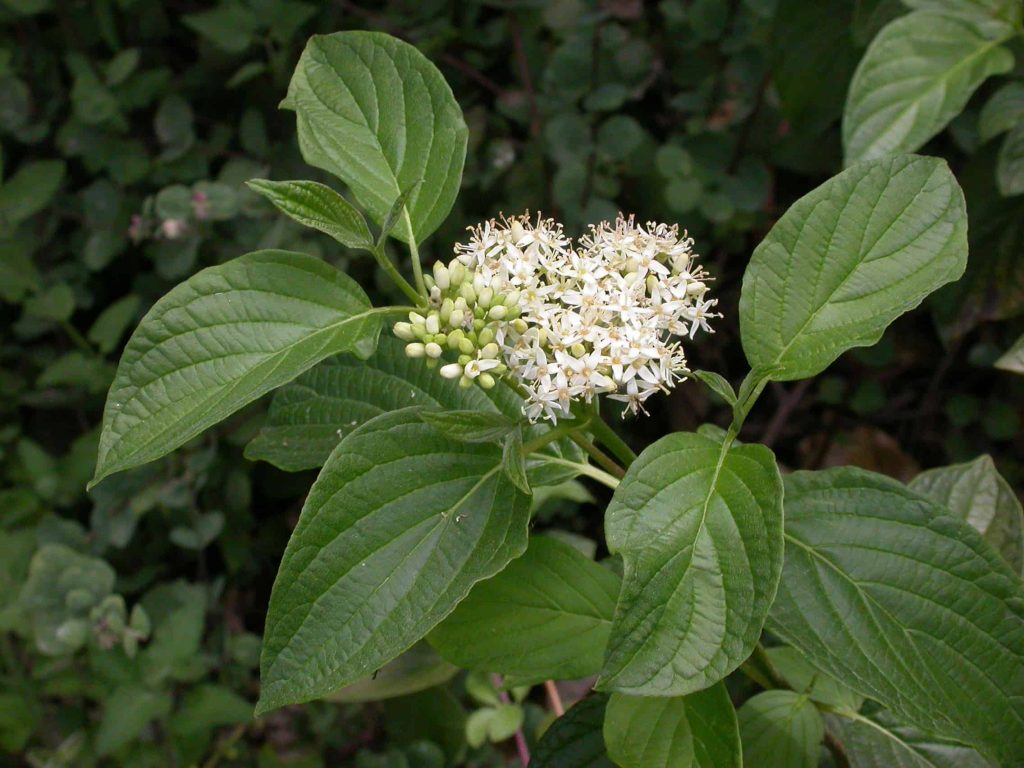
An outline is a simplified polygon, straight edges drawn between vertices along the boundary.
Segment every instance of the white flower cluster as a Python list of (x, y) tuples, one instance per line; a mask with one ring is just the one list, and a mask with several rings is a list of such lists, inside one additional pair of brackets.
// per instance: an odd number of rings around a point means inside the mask
[[(614, 224), (601, 222), (575, 246), (552, 219), (522, 217), (489, 221), (471, 230), (469, 243), (455, 245), (456, 258), (447, 266), (435, 265), (431, 299), (450, 321), (454, 294), (466, 310), (456, 312), (458, 338), (483, 332), (488, 344), (463, 344), (459, 361), (442, 367), (441, 374), (471, 385), (485, 365), (499, 375), (507, 371), (527, 390), (526, 416), (531, 419), (569, 417), (572, 400), (590, 401), (601, 393), (626, 402), (628, 411), (643, 410), (643, 402), (656, 391), (667, 391), (688, 371), (680, 337), (707, 329), (716, 300), (706, 298), (706, 275), (695, 262), (691, 240), (675, 226), (651, 223), (643, 227), (620, 215)], [(395, 332), (410, 341), (425, 337), (400, 326)], [(446, 340), (452, 335), (450, 326), (439, 329)], [(418, 354), (422, 343), (413, 341), (411, 354)]]

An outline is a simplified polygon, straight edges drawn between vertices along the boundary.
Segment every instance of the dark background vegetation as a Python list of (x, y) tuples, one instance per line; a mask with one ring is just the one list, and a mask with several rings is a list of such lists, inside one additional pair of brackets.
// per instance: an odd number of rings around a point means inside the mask
[[(711, 275), (724, 317), (690, 350), (691, 364), (737, 379), (744, 373), (736, 310), (741, 276), (752, 249), (790, 203), (842, 168), (838, 125), (848, 83), (864, 48), (881, 25), (906, 9), (894, 0), (554, 0), (415, 0), (374, 3), (267, 0), (209, 3), (174, 0), (0, 0), (0, 669), (0, 765), (89, 765), (432, 766), (438, 750), (402, 746), (424, 737), (457, 754), (466, 697), (369, 705), (316, 703), (252, 721), (261, 628), (272, 578), (312, 477), (245, 461), (242, 448), (260, 426), (266, 403), (256, 405), (162, 461), (109, 479), (87, 496), (104, 397), (126, 335), (156, 298), (198, 269), (264, 246), (320, 253), (387, 297), (389, 289), (371, 262), (282, 217), (241, 185), (249, 177), (327, 179), (303, 164), (296, 145), (293, 114), (277, 109), (300, 51), (310, 34), (358, 28), (388, 31), (415, 44), (444, 71), (471, 127), (464, 191), (447, 222), (425, 247), (426, 260), (446, 257), (466, 226), (504, 211), (541, 210), (562, 219), (571, 233), (621, 210), (687, 227)], [(817, 380), (769, 388), (740, 436), (768, 443), (789, 469), (852, 463), (908, 480), (923, 468), (990, 455), (1018, 490), (1023, 480), (1020, 402), (1023, 379), (991, 365), (1020, 333), (1024, 294), (1024, 198), (1000, 199), (993, 180), (994, 146), (980, 144), (974, 124), (990, 84), (924, 152), (947, 158), (967, 192), (972, 244), (969, 274), (894, 325), (878, 345), (846, 355)], [(701, 386), (690, 382), (651, 404), (651, 416), (620, 425), (636, 449), (669, 431), (728, 421), (727, 409)], [(540, 523), (601, 539), (598, 506), (565, 498), (548, 503)], [(68, 594), (75, 589), (120, 595), (91, 617), (88, 637), (76, 638)], [(43, 544), (66, 546), (63, 583), (29, 578), (28, 563)], [(463, 765), (502, 765), (502, 748), (472, 750)], [(527, 721), (545, 716), (536, 694)], [(149, 622), (131, 619), (135, 604), (144, 605)], [(134, 631), (149, 639), (130, 657)]]

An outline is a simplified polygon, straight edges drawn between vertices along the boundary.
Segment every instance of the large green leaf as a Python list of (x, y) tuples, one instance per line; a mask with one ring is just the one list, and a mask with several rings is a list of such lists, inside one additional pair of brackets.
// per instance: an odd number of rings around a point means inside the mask
[(745, 768), (759, 768), (769, 765), (773, 768), (818, 768), (824, 733), (824, 723), (815, 706), (807, 696), (786, 690), (769, 690), (756, 695), (745, 702), (738, 712), (739, 728), (743, 746), (743, 761)]
[(1018, 574), (1024, 572), (1024, 511), (1014, 491), (997, 470), (990, 456), (984, 455), (973, 461), (929, 470), (918, 475), (910, 484), (911, 489), (934, 501), (968, 522), (1000, 553)]
[(978, 118), (978, 132), (982, 141), (986, 141), (1002, 133), (1010, 131), (1024, 118), (1024, 83), (1017, 81), (1010, 81), (997, 90), (987, 101), (981, 111)]
[(961, 112), (972, 94), (987, 77), (1007, 72), (1013, 65), (1013, 54), (1000, 44), (1004, 38), (990, 38), (971, 20), (920, 10), (892, 21), (877, 35), (867, 50), (851, 82), (843, 119), (843, 140), (847, 164), (898, 153), (915, 151), (944, 128), (949, 121)]
[(530, 768), (614, 768), (607, 756), (602, 732), (608, 696), (601, 694), (593, 694), (572, 706), (565, 714), (557, 719), (545, 732), (531, 756)]
[(1019, 579), (970, 525), (892, 479), (854, 468), (842, 468), (819, 472), (798, 472), (786, 477), (786, 554), (783, 578), (767, 624), (770, 630), (800, 650), (818, 668), (886, 706), (913, 725), (961, 740), (1010, 764), (1024, 754), (1024, 675), (1020, 675), (1024, 648), (1024, 592)]
[(579, 679), (599, 672), (619, 588), (619, 578), (612, 572), (586, 557), (569, 544), (547, 537), (533, 537), (525, 554), (494, 577), (478, 584), (447, 619), (430, 634), (429, 641), (446, 658), (463, 668), (513, 675), (518, 682), (551, 679)]
[(17, 224), (44, 209), (52, 200), (59, 190), (65, 173), (66, 166), (63, 160), (43, 160), (25, 163), (9, 178), (0, 182), (0, 236), (5, 236), (14, 229)]
[(460, 188), (468, 131), (460, 109), (447, 83), (432, 63), (409, 44), (381, 32), (349, 31), (311, 37), (299, 61), (283, 105), (296, 111), (300, 149), (306, 161), (339, 177), (348, 185), (357, 200), (379, 224), (384, 221), (397, 197), (419, 183), (406, 203), (409, 220), (398, 224), (393, 234), (400, 239), (421, 241), (438, 227), (449, 212)]
[(622, 556), (624, 575), (599, 687), (639, 695), (677, 696), (700, 690), (725, 677), (749, 656), (757, 641), (779, 579), (782, 557), (782, 483), (772, 452), (762, 445), (731, 446), (695, 433), (675, 433), (654, 443), (633, 463), (614, 494), (606, 514), (606, 536), (609, 550)]
[(1024, 193), (1024, 125), (1018, 124), (1007, 135), (1003, 141), (999, 154), (996, 172), (997, 183), (1000, 191), (1004, 196), (1012, 196)]
[(280, 210), (299, 223), (325, 233), (347, 247), (368, 250), (373, 248), (373, 239), (361, 214), (339, 194), (328, 186), (310, 181), (273, 181), (254, 178), (247, 183), (249, 187), (263, 195)]
[(873, 344), (896, 317), (918, 305), (931, 291), (963, 274), (967, 257), (967, 223), (964, 197), (951, 172), (942, 160), (917, 156), (903, 156), (857, 164), (802, 197), (777, 222), (753, 254), (744, 276), (740, 307), (742, 344), (751, 366), (775, 380), (790, 380), (814, 376), (849, 348)]
[(998, 36), (1012, 32), (1014, 26), (1019, 26), (1022, 18), (1022, 5), (1020, 0), (903, 0), (905, 5), (916, 10), (929, 10), (947, 16), (962, 18), (973, 22), (988, 36)]
[(317, 258), (297, 253), (270, 250), (255, 252), (202, 271), (169, 292), (149, 310), (127, 344), (107, 399), (93, 484), (112, 473), (157, 459), (267, 392), (287, 382), (330, 355), (348, 350), (364, 357), (374, 350), (381, 323), (362, 290), (353, 280)]
[(336, 448), (312, 488), (287, 548), (271, 595), (261, 664), (262, 690), (257, 712), (322, 696), (375, 671), (419, 640), (455, 608), (476, 582), (494, 575), (526, 549), (530, 498), (514, 488), (501, 472), (501, 452), (497, 446), (462, 443), (445, 438), (422, 421), (416, 408), (380, 415), (346, 437)]
[[(404, 353), (404, 344), (388, 335), (381, 339), (376, 351), (366, 362), (344, 354), (327, 360), (274, 393), (266, 425), (246, 448), (246, 458), (267, 461), (289, 472), (320, 467), (343, 436), (377, 414), (416, 405), (439, 411), (478, 411), (520, 420), (523, 400), (501, 380), (490, 392), (478, 387), (464, 388), (426, 367), (421, 359), (410, 359)], [(534, 486), (561, 482), (576, 473), (571, 468), (551, 463), (547, 459), (563, 459), (576, 463), (585, 460), (581, 450), (569, 440), (565, 439), (547, 445), (528, 462), (530, 483)], [(529, 440), (547, 431), (549, 426), (533, 425), (524, 437)]]
[(852, 718), (829, 715), (826, 719), (828, 727), (842, 742), (851, 768), (994, 768), (993, 764), (972, 749), (947, 739), (931, 735), (899, 722), (889, 713), (883, 710), (868, 716), (858, 715)]
[(741, 751), (736, 714), (723, 682), (683, 697), (639, 697), (613, 693), (608, 703), (605, 716), (604, 733), (609, 757), (621, 768), (738, 768), (741, 763)]
[(458, 669), (443, 659), (424, 641), (415, 645), (370, 675), (325, 696), (327, 700), (342, 703), (358, 703), (383, 700), (415, 693), (445, 683), (457, 673)]

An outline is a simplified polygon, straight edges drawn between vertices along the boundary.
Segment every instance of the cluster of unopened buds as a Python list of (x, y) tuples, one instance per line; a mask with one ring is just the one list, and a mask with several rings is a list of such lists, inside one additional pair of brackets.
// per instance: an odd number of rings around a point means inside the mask
[(440, 368), (440, 374), (465, 386), (493, 387), (498, 377), (507, 376), (526, 398), (524, 413), (531, 420), (569, 417), (573, 401), (589, 402), (600, 393), (627, 403), (627, 412), (643, 411), (643, 402), (656, 391), (666, 392), (688, 372), (681, 340), (707, 329), (716, 300), (706, 298), (707, 278), (692, 252), (692, 240), (674, 226), (652, 223), (637, 225), (632, 217), (591, 226), (576, 248), (553, 220), (524, 216), (491, 220), (471, 229), (470, 242), (455, 245), (455, 258), (447, 264), (437, 262), (426, 279), (431, 306), (394, 326), (395, 335), (407, 342), (406, 353)]

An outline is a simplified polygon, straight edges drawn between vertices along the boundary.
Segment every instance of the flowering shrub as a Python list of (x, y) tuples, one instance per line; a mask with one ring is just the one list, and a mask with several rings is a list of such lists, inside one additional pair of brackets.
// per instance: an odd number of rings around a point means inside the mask
[[(745, 420), (768, 383), (815, 377), (846, 350), (874, 344), (896, 318), (963, 273), (967, 263), (966, 209), (961, 189), (943, 160), (877, 151), (807, 194), (782, 215), (750, 257), (738, 307), (717, 306), (687, 234), (665, 224), (638, 225), (632, 216), (595, 224), (574, 243), (553, 220), (523, 216), (484, 223), (425, 275), (418, 246), (440, 226), (458, 195), (469, 130), (442, 75), (415, 48), (382, 33), (347, 32), (312, 38), (296, 69), (283, 105), (294, 111), (304, 159), (343, 180), (355, 204), (326, 186), (300, 181), (251, 183), (289, 216), (372, 256), (411, 304), (375, 307), (356, 280), (311, 255), (263, 249), (197, 273), (153, 305), (125, 349), (108, 397), (95, 480), (159, 458), (266, 393), (318, 369), (341, 376), (333, 395), (348, 408), (310, 492), (285, 552), (270, 601), (263, 644), (258, 714), (326, 696), (347, 696), (428, 651), (468, 671), (466, 687), (484, 706), (466, 726), (470, 741), (501, 740), (520, 730), (522, 686), (596, 676), (595, 692), (551, 725), (532, 764), (567, 766), (578, 743), (622, 766), (736, 766), (758, 754), (781, 765), (816, 765), (825, 732), (883, 727), (925, 736), (966, 759), (1016, 765), (1024, 751), (1024, 638), (1019, 555), (1003, 558), (928, 482), (911, 489), (885, 476), (847, 467), (782, 475), (770, 448), (739, 439)], [(670, 434), (635, 454), (608, 422), (601, 394), (636, 414), (651, 394), (695, 378), (732, 407), (731, 425)], [(531, 534), (531, 498), (578, 476), (613, 490), (603, 521), (610, 562), (601, 565), (563, 541)], [(749, 372), (737, 388), (716, 372), (690, 370), (683, 350), (718, 314), (737, 313)], [(277, 454), (316, 453), (314, 409), (302, 409)], [(766, 689), (735, 711), (724, 680), (738, 670)], [(409, 281), (391, 253), (396, 242), (408, 247)], [(380, 337), (388, 325), (403, 343)]]

